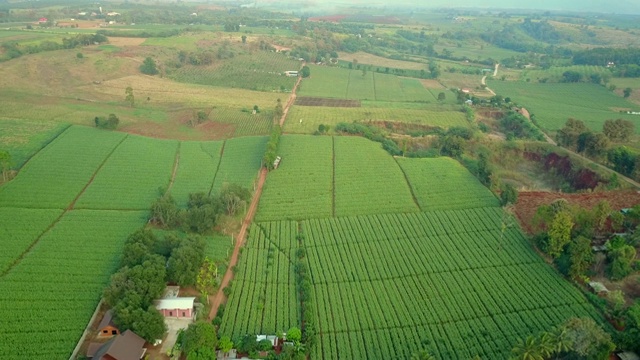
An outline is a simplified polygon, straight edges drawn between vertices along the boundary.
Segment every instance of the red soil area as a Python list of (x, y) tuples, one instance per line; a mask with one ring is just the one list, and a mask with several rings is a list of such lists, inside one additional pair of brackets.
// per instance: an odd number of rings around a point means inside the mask
[(567, 200), (570, 205), (576, 205), (581, 207), (590, 209), (603, 200), (607, 200), (613, 209), (618, 210), (625, 208), (630, 208), (640, 203), (640, 192), (631, 190), (625, 191), (616, 191), (589, 193), (569, 194), (563, 193), (541, 192), (521, 192), (518, 197), (518, 200), (515, 206), (515, 212), (524, 230), (531, 233), (533, 229), (532, 225), (532, 221), (539, 206), (543, 205), (547, 205), (556, 200), (561, 198)]

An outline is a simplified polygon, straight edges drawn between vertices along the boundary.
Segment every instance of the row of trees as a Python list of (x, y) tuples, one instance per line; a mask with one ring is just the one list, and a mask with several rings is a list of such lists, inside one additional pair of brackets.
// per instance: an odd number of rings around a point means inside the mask
[(569, 118), (564, 127), (558, 131), (556, 136), (558, 144), (565, 147), (594, 158), (599, 158), (606, 154), (611, 142), (626, 142), (634, 132), (634, 126), (632, 122), (624, 119), (606, 120), (604, 124), (602, 133), (596, 133), (592, 131), (580, 120)]
[(229, 216), (235, 216), (241, 208), (245, 207), (251, 197), (251, 192), (247, 189), (235, 184), (225, 184), (222, 188), (217, 196), (211, 196), (202, 192), (189, 194), (189, 198), (186, 209), (179, 208), (174, 198), (168, 193), (161, 196), (151, 205), (151, 217), (150, 221), (162, 227), (170, 229), (182, 229), (183, 231), (200, 234), (205, 234), (211, 231), (215, 225), (220, 215), (225, 214)]
[(32, 54), (47, 51), (66, 49), (70, 49), (82, 46), (92, 45), (96, 43), (104, 43), (108, 42), (107, 37), (102, 34), (99, 33), (95, 34), (79, 34), (69, 38), (63, 38), (62, 43), (59, 43), (51, 41), (43, 41), (38, 44), (26, 45), (21, 45), (16, 42), (6, 42), (1, 45), (4, 51), (3, 58), (10, 59), (16, 58), (28, 54)]
[[(274, 163), (277, 156), (277, 152), (281, 136), (282, 130), (279, 124), (275, 124), (271, 132), (270, 138), (267, 144), (266, 152), (263, 157), (263, 162), (264, 166), (270, 170), (274, 168)], [(278, 98), (278, 102), (274, 116), (274, 120), (277, 119), (279, 120), (283, 112), (280, 100)], [(279, 113), (281, 115), (278, 117)]]
[(99, 117), (95, 117), (94, 120), (95, 126), (98, 128), (106, 129), (110, 129), (112, 130), (116, 129), (119, 124), (119, 118), (114, 114), (109, 114), (108, 118), (103, 116)]

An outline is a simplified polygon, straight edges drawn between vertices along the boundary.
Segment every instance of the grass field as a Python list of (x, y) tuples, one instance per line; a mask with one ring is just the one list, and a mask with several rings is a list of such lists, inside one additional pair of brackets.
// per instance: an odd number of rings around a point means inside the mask
[(469, 124), (462, 112), (449, 110), (439, 111), (415, 109), (366, 107), (352, 108), (319, 107), (299, 106), (293, 106), (290, 110), (284, 126), (284, 131), (288, 133), (311, 133), (315, 132), (320, 124), (330, 125), (332, 127), (341, 122), (368, 121), (394, 121), (426, 125), (427, 126), (447, 128), (454, 126), (458, 126), (467, 127)]
[(408, 358), (423, 348), (439, 358), (507, 358), (512, 345), (520, 338), (548, 329), (574, 316), (600, 317), (580, 292), (567, 283), (535, 254), (519, 230), (510, 227), (501, 239), (502, 210), (498, 208), (473, 209), (306, 220), (299, 223), (283, 222), (260, 223), (252, 227), (246, 250), (242, 255), (237, 276), (220, 331), (221, 335), (239, 336), (249, 333), (271, 333), (299, 322), (299, 300), (291, 289), (295, 286), (292, 260), (299, 245), (296, 236), (298, 226), (304, 234), (305, 259), (312, 284), (312, 311), (316, 320), (318, 341), (310, 351), (313, 359), (377, 359)]
[(397, 162), (403, 170), (411, 186), (422, 211), (469, 209), (483, 207), (500, 206), (497, 198), (457, 161), (447, 157), (428, 159), (417, 159), (397, 158)]
[(363, 215), (369, 214), (418, 211), (418, 208), (412, 197), (409, 186), (406, 181), (401, 170), (390, 155), (381, 148), (380, 144), (358, 137), (334, 137), (335, 167), (335, 216)]
[(524, 81), (529, 78), (531, 82), (536, 82), (542, 79), (546, 79), (551, 82), (560, 82), (563, 78), (563, 73), (567, 71), (572, 71), (580, 73), (584, 79), (589, 79), (590, 75), (594, 74), (611, 77), (612, 75), (610, 69), (601, 66), (597, 66), (575, 65), (577, 66), (559, 67), (554, 67), (543, 70), (532, 69), (534, 70), (524, 70), (521, 72), (520, 79)]
[(270, 172), (262, 194), (256, 219), (262, 221), (293, 219), (297, 220), (308, 218), (333, 216), (333, 150), (332, 137), (324, 136), (286, 135), (281, 138), (278, 154), (283, 159), (277, 170)]
[(82, 127), (71, 127), (59, 136), (49, 145), (37, 154), (24, 166), (15, 179), (0, 188), (0, 202), (4, 206), (34, 208), (52, 208), (63, 209), (67, 208), (84, 187), (98, 169), (100, 165), (125, 137), (127, 134), (104, 131)]
[(171, 140), (162, 140), (152, 139), (135, 136), (129, 136), (117, 148), (104, 164), (84, 193), (77, 201), (76, 208), (85, 209), (114, 209), (119, 210), (126, 209), (139, 210), (148, 209), (150, 205), (161, 193), (158, 189), (166, 189), (171, 179), (178, 142)]
[[(553, 83), (535, 83), (500, 81), (491, 81), (487, 85), (502, 96), (509, 97), (514, 101), (528, 109), (530, 113), (535, 115), (539, 124), (547, 130), (556, 130), (562, 128), (568, 118), (575, 118), (583, 121), (591, 130), (600, 131), (605, 120), (621, 118), (637, 122), (640, 117), (618, 113), (621, 109), (640, 111), (639, 107), (609, 91), (604, 87), (592, 84), (581, 83), (577, 84)], [(640, 127), (636, 126), (636, 133), (640, 133)]]
[(397, 60), (386, 58), (363, 52), (350, 53), (338, 52), (339, 58), (341, 60), (352, 62), (354, 59), (358, 61), (358, 64), (364, 64), (376, 66), (403, 69), (416, 70), (427, 69), (429, 65), (422, 63), (407, 61)]

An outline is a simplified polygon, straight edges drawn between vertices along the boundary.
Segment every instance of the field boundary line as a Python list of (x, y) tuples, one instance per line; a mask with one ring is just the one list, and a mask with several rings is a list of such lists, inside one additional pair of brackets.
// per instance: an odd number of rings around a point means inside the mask
[(227, 140), (224, 140), (221, 147), (218, 162), (217, 164), (215, 173), (214, 173), (210, 188), (208, 194), (208, 196), (210, 196), (212, 192), (215, 182), (216, 179), (219, 172), (220, 167), (224, 153), (224, 151)]
[(94, 172), (91, 178), (75, 198), (65, 211), (66, 212), (74, 209), (76, 203), (86, 190), (92, 183), (97, 175), (104, 165), (113, 154), (116, 150), (129, 136), (127, 133), (109, 153)]
[(419, 203), (413, 188), (404, 169), (402, 167), (398, 162), (396, 156), (392, 156), (396, 164), (402, 173), (406, 183), (409, 188), (412, 198), (415, 204), (418, 208), (420, 212), (424, 212)]
[(70, 360), (76, 359), (76, 358), (81, 347), (90, 331), (90, 327), (95, 321), (101, 307), (103, 304), (104, 300), (101, 296), (101, 298), (97, 306), (84, 331), (72, 353), (69, 359)]
[(179, 141), (178, 144), (176, 151), (172, 173), (169, 184), (165, 193), (166, 194), (170, 194), (170, 192), (174, 183), (177, 171), (179, 164), (180, 157), (180, 153), (182, 142), (183, 141)]
[[(31, 160), (33, 158), (61, 136), (65, 133), (67, 132), (67, 130), (73, 126), (72, 124), (68, 124), (65, 128), (53, 137), (47, 141), (35, 152), (28, 157), (18, 171), (25, 167)], [(16, 175), (17, 177), (17, 172)]]
[(377, 89), (376, 88), (375, 71), (372, 71), (373, 86), (374, 92), (374, 100), (377, 101), (378, 101)]
[(336, 171), (335, 150), (335, 136), (332, 136), (332, 217), (336, 218), (336, 182), (335, 177), (336, 179)]
[(22, 261), (27, 254), (31, 252), (44, 235), (50, 231), (67, 213), (73, 209), (76, 202), (84, 193), (87, 188), (93, 181), (96, 175), (110, 157), (126, 138), (128, 138), (128, 133), (110, 152), (94, 172), (91, 178), (66, 209), (62, 209), (61, 214), (38, 236), (31, 243), (0, 275), (0, 279), (7, 275), (10, 271)]

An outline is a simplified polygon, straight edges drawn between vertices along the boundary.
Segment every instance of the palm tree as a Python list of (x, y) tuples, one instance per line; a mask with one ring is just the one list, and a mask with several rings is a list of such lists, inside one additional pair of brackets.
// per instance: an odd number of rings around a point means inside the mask
[(543, 332), (538, 339), (538, 344), (539, 352), (543, 357), (548, 358), (552, 356), (556, 352), (556, 348), (557, 348), (553, 334), (547, 332)]
[(540, 353), (539, 349), (539, 345), (535, 337), (531, 336), (527, 336), (526, 340), (521, 340), (516, 344), (512, 350), (512, 355), (514, 359), (519, 360), (544, 360), (543, 356)]
[(572, 346), (572, 342), (569, 338), (566, 328), (562, 327), (557, 327), (552, 333), (553, 340), (555, 344), (555, 352), (559, 354), (561, 353), (570, 351)]
[(435, 360), (435, 358), (432, 354), (425, 350), (423, 350), (421, 351), (412, 355), (411, 360)]

